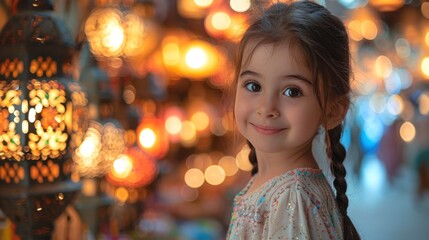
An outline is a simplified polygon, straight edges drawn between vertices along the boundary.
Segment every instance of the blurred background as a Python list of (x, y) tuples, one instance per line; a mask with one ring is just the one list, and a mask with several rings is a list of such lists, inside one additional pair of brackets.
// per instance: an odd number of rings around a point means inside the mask
[[(72, 181), (81, 183), (81, 188), (74, 200), (55, 221), (52, 239), (224, 239), (229, 222), (233, 197), (246, 183), (250, 176), (250, 165), (247, 159), (248, 150), (234, 128), (228, 97), (229, 86), (234, 76), (235, 53), (238, 41), (251, 20), (274, 1), (263, 0), (54, 0), (54, 14), (64, 21), (74, 45), (72, 76), (86, 92), (88, 125), (80, 143), (70, 154), (74, 164), (70, 174)], [(353, 105), (347, 117), (343, 142), (347, 148), (349, 213), (363, 239), (374, 240), (428, 239), (429, 229), (429, 2), (414, 0), (328, 0), (320, 2), (343, 20), (349, 32), (354, 74), (352, 81), (353, 93)], [(20, 11), (16, 0), (0, 0), (0, 30)], [(0, 240), (20, 239), (15, 232), (16, 226), (2, 209), (0, 213)], [(0, 182), (6, 186), (18, 181), (22, 173), (6, 163), (0, 166)], [(0, 139), (5, 142), (9, 121), (7, 104), (3, 102), (0, 106)], [(46, 170), (40, 165), (37, 171), (29, 171), (36, 184), (56, 176), (53, 170)], [(0, 66), (2, 76), (13, 75), (18, 66), (3, 61)], [(47, 70), (53, 63), (42, 58), (35, 66), (34, 72)], [(316, 138), (315, 153), (321, 151), (323, 143)], [(319, 160), (322, 169), (329, 170), (325, 158)], [(50, 118), (45, 115), (43, 123), (48, 124)], [(6, 99), (0, 91), (0, 102)]]

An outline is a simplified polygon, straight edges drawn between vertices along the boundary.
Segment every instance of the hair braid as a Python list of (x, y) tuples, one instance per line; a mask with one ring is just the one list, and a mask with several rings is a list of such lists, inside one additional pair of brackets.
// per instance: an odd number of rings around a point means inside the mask
[(348, 198), (346, 194), (347, 189), (346, 174), (346, 170), (343, 164), (346, 156), (346, 150), (340, 141), (343, 128), (342, 123), (336, 127), (328, 131), (326, 138), (327, 146), (327, 153), (331, 161), (331, 170), (335, 178), (333, 182), (336, 192), (336, 199), (340, 212), (343, 217), (343, 226), (344, 224), (343, 232), (345, 240), (356, 240), (360, 239), (359, 235), (357, 232), (348, 215), (347, 210), (349, 202)]
[(258, 167), (257, 163), (256, 152), (254, 147), (248, 140), (247, 142), (250, 149), (249, 156), (249, 160), (252, 165), (252, 167), (251, 174), (254, 175), (258, 172)]

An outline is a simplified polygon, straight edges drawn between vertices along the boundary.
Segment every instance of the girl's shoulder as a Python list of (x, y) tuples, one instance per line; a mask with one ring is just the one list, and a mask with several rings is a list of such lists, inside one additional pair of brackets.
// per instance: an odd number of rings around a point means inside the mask
[(303, 168), (297, 168), (284, 173), (271, 179), (256, 189), (255, 191), (248, 193), (249, 188), (252, 184), (254, 177), (252, 177), (246, 186), (237, 196), (239, 198), (243, 200), (246, 199), (258, 198), (269, 199), (278, 198), (288, 194), (293, 196), (302, 195), (308, 196), (319, 195), (318, 193), (321, 189), (326, 190), (329, 185), (321, 169)]
[(303, 168), (299, 168), (287, 172), (279, 177), (276, 184), (269, 189), (266, 195), (269, 196), (270, 202), (277, 202), (282, 200), (285, 201), (292, 201), (297, 199), (304, 200), (308, 200), (311, 202), (316, 202), (328, 200), (333, 198), (333, 192), (324, 174), (320, 169)]

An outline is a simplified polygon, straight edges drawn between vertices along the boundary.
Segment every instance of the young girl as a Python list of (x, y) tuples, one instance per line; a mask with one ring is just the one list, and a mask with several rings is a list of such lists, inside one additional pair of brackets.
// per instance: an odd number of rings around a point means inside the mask
[[(349, 107), (350, 77), (350, 69), (348, 37), (343, 23), (323, 7), (313, 2), (299, 1), (289, 4), (277, 3), (268, 9), (263, 16), (251, 25), (244, 35), (239, 48), (239, 60), (236, 73), (234, 113), (238, 130), (247, 140), (251, 150), (249, 157), (253, 165), (252, 177), (248, 184), (234, 199), (234, 208), (226, 239), (361, 239), (347, 214), (348, 200), (346, 193), (347, 184), (345, 179), (346, 171), (343, 165), (346, 153), (345, 149), (340, 142), (342, 131), (342, 121)], [(312, 141), (321, 130), (325, 131), (326, 153), (331, 162), (336, 197), (312, 154)]]

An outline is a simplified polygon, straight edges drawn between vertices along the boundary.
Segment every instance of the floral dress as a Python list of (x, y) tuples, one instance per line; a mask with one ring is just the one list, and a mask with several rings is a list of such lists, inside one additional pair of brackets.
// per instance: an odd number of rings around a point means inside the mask
[(251, 193), (246, 193), (252, 184), (254, 177), (252, 177), (246, 187), (235, 197), (232, 216), (227, 235), (228, 240), (236, 239), (245, 240), (279, 239), (283, 240), (292, 239), (320, 239), (324, 240), (331, 239), (343, 239), (341, 217), (332, 189), (321, 170), (317, 169), (302, 168), (289, 171), (268, 181)]

